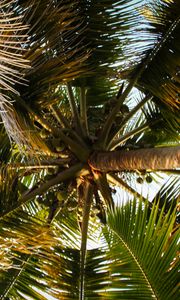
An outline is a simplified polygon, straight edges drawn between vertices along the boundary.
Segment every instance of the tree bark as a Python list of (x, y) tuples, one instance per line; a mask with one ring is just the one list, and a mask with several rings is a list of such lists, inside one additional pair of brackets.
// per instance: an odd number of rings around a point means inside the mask
[(176, 147), (152, 148), (146, 149), (142, 149), (127, 151), (126, 150), (106, 152), (98, 152), (92, 155), (89, 160), (89, 164), (92, 169), (97, 170), (104, 172), (112, 171), (131, 170), (159, 170), (159, 169), (163, 170), (176, 168), (180, 168), (180, 146)]

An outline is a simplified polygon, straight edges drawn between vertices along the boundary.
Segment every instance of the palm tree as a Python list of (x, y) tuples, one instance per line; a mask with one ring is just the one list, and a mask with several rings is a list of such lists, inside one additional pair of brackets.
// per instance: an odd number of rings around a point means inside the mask
[[(179, 298), (176, 284), (177, 262), (177, 179), (180, 163), (180, 149), (178, 145), (179, 46), (178, 45), (180, 4), (176, 1), (150, 1), (148, 6), (141, 6), (138, 1), (105, 1), (85, 0), (73, 1), (44, 0), (33, 1), (16, 0), (8, 1), (4, 0), (0, 7), (2, 19), (1, 34), (4, 44), (0, 45), (1, 49), (1, 114), (2, 120), (0, 141), (1, 167), (0, 191), (1, 195), (1, 232), (0, 236), (2, 269), (0, 291), (2, 299), (24, 299), (28, 296), (34, 299), (47, 299), (47, 294), (59, 299), (162, 299)], [(136, 186), (144, 181), (150, 184), (154, 180), (159, 180), (159, 174), (170, 174), (171, 178), (164, 184), (152, 203), (137, 191)], [(118, 187), (124, 190), (135, 199), (117, 208), (113, 199)], [(104, 236), (99, 249), (87, 250), (87, 239), (97, 240), (99, 234)], [(170, 196), (165, 196), (168, 190)]]

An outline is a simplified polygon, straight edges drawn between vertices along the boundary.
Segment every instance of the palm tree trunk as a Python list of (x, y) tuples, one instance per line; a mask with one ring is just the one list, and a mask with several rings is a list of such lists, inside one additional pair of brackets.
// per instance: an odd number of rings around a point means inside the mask
[(89, 160), (89, 164), (92, 169), (98, 170), (104, 172), (110, 171), (133, 170), (159, 170), (159, 169), (163, 170), (175, 168), (180, 168), (180, 146), (176, 147), (156, 148), (141, 149), (129, 151), (123, 150), (119, 151), (103, 152), (99, 152), (92, 155)]

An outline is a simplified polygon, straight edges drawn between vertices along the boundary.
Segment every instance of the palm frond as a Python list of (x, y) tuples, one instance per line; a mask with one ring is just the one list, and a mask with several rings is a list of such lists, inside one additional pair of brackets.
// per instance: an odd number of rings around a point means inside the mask
[(1, 161), (4, 163), (8, 162), (12, 154), (12, 149), (9, 139), (3, 126), (1, 124), (0, 126), (0, 153)]
[(86, 267), (85, 272), (85, 296), (89, 299), (95, 300), (96, 299), (107, 300), (114, 296), (113, 293), (109, 292), (111, 288), (111, 277), (110, 260), (105, 250), (100, 248), (96, 249), (98, 248), (87, 251)]
[[(166, 211), (171, 208), (171, 210), (173, 210), (175, 206), (176, 208), (178, 198), (179, 196), (179, 184), (178, 186), (179, 180), (179, 176), (177, 176), (171, 175), (161, 187), (157, 194), (156, 195), (153, 200), (153, 202), (159, 202), (159, 205), (161, 209), (165, 204), (165, 211)], [(177, 217), (178, 219), (178, 216)]]
[[(27, 262), (22, 259), (22, 263), (18, 266), (20, 270), (10, 270), (5, 274), (1, 280), (1, 299), (6, 299), (5, 296), (7, 296), (11, 298), (16, 297), (16, 299), (21, 296), (21, 299), (27, 299), (27, 297), (32, 297), (32, 299), (47, 299), (48, 296), (52, 296), (56, 299), (73, 299), (78, 299), (79, 258), (79, 251), (74, 249), (64, 249), (59, 246), (53, 246), (54, 254), (49, 250), (46, 251), (42, 249), (33, 255), (29, 256)], [(11, 279), (13, 284), (4, 291), (3, 287), (8, 283), (7, 279)]]
[(13, 164), (11, 163), (1, 164), (0, 173), (0, 207), (1, 205), (0, 214), (0, 219), (7, 215), (11, 214), (23, 205), (23, 203), (21, 200), (23, 195), (29, 192), (30, 188), (33, 186), (34, 188), (40, 186), (41, 182), (45, 181), (48, 173), (47, 169), (42, 169), (37, 166), (37, 169), (32, 168), (32, 165), (29, 169), (23, 167), (17, 162)]
[[(1, 111), (1, 117), (5, 128), (11, 143), (15, 142), (18, 147), (19, 147), (20, 151), (28, 154), (32, 156), (33, 155), (39, 152), (43, 153), (44, 154), (48, 154), (51, 152), (48, 148), (46, 144), (42, 141), (41, 137), (37, 134), (35, 129), (33, 128), (28, 119), (27, 114), (23, 116), (21, 113), (16, 111), (15, 106), (14, 107), (10, 107), (6, 106), (5, 111)], [(26, 116), (26, 120), (25, 122), (25, 118)]]
[(113, 3), (109, 0), (98, 2), (93, 0), (91, 3), (83, 0), (78, 3), (80, 14), (84, 16), (83, 21), (86, 29), (84, 37), (84, 43), (87, 44), (92, 53), (87, 60), (87, 65), (90, 69), (92, 73), (83, 75), (83, 78), (78, 79), (73, 83), (78, 86), (86, 87), (87, 91), (87, 105), (100, 105), (117, 94), (119, 87), (119, 81), (117, 78), (117, 72), (116, 65), (121, 64), (124, 60), (129, 58), (129, 52), (125, 51), (127, 44), (133, 42), (132, 31), (135, 31), (136, 22), (140, 21), (140, 15), (138, 11), (138, 6), (140, 9), (140, 3), (138, 0), (134, 1), (114, 1)]
[(172, 236), (171, 234), (175, 219), (175, 209), (171, 214), (170, 210), (164, 217), (164, 209), (163, 207), (159, 216), (158, 215), (159, 206), (155, 204), (149, 217), (147, 213), (148, 209), (148, 204), (142, 205), (142, 203), (137, 203), (135, 200), (114, 209), (114, 212), (111, 212), (108, 218), (108, 223), (111, 229), (113, 230), (116, 241), (111, 248), (110, 254), (111, 259), (115, 261), (112, 264), (112, 275), (114, 291), (114, 297), (120, 299), (150, 299), (154, 297), (156, 299), (172, 299), (178, 299), (178, 295), (177, 282), (175, 278), (178, 268), (177, 254), (178, 244), (178, 232)]
[(25, 70), (29, 69), (29, 61), (23, 57), (25, 50), (25, 46), (27, 42), (27, 32), (28, 26), (23, 24), (23, 14), (18, 15), (14, 12), (13, 8), (16, 2), (15, 0), (11, 1), (3, 1), (0, 5), (0, 15), (1, 19), (0, 32), (1, 37), (0, 52), (1, 57), (0, 68), (0, 73), (1, 77), (0, 84), (1, 91), (0, 96), (0, 115), (10, 139), (14, 138), (16, 142), (22, 143), (26, 144), (25, 140), (25, 136), (20, 126), (14, 111), (12, 103), (14, 99), (9, 95), (10, 93), (15, 94), (19, 94), (19, 90), (17, 86), (19, 83), (23, 84), (27, 83), (24, 78)]
[[(154, 101), (150, 101), (143, 107), (142, 111), (147, 119), (152, 119), (154, 116), (154, 119), (159, 119), (163, 121), (161, 122), (165, 122), (161, 125), (168, 131), (169, 128), (169, 133), (173, 134), (174, 132), (177, 136), (177, 132), (179, 128), (178, 125), (179, 117), (177, 112), (172, 112), (170, 109), (169, 112), (167, 112), (164, 106), (158, 107), (152, 102), (154, 102), (156, 101), (154, 97), (153, 100)], [(173, 116), (174, 118), (171, 117)], [(173, 125), (172, 123), (173, 121)]]
[[(157, 299), (171, 298), (178, 299), (178, 293), (176, 289), (176, 283), (173, 279), (177, 271), (178, 265), (176, 257), (178, 233), (171, 236), (171, 232), (174, 224), (175, 216), (175, 210), (164, 215), (164, 207), (159, 215), (159, 206), (155, 204), (149, 217), (148, 214), (148, 204), (144, 204), (134, 201), (117, 208), (109, 214), (108, 223), (111, 229), (105, 230), (105, 235), (108, 243), (102, 244), (102, 249), (91, 250), (87, 251), (85, 274), (85, 297), (89, 297), (93, 299), (140, 299), (151, 299), (153, 294)], [(37, 299), (42, 299), (42, 293), (45, 293), (43, 297), (53, 296), (57, 299), (72, 299), (72, 294), (74, 299), (78, 299), (79, 292), (80, 266), (79, 245), (75, 246), (77, 238), (75, 231), (76, 226), (72, 215), (71, 216), (63, 211), (59, 220), (55, 221), (50, 239), (49, 239), (45, 231), (41, 231), (40, 219), (37, 224), (36, 219), (29, 216), (24, 212), (22, 221), (22, 212), (13, 219), (9, 218), (3, 227), (6, 233), (0, 235), (7, 240), (7, 237), (15, 242), (18, 233), (18, 239), (22, 239), (21, 243), (14, 244), (15, 248), (11, 248), (10, 256), (11, 260), (12, 251), (15, 251), (13, 257), (13, 265), (8, 265), (8, 270), (1, 273), (1, 295), (5, 295), (11, 297), (20, 295), (25, 296), (37, 297)], [(9, 225), (11, 229), (13, 220), (17, 220), (13, 232), (8, 230)], [(27, 225), (31, 227), (31, 234), (26, 231)], [(76, 249), (69, 248), (71, 240)], [(40, 232), (45, 234), (42, 240)], [(167, 289), (163, 289), (165, 281)], [(7, 252), (4, 258), (8, 258)], [(13, 269), (16, 265), (18, 269)], [(161, 281), (156, 279), (161, 277)], [(13, 283), (11, 286), (7, 283)]]
[[(167, 1), (158, 1), (154, 2), (150, 1), (150, 5), (145, 8), (146, 14), (148, 20), (146, 29), (146, 33), (150, 40), (154, 38), (154, 44), (152, 43), (151, 47), (145, 51), (140, 55), (147, 57), (148, 55), (152, 56), (147, 65), (141, 77), (138, 81), (140, 89), (150, 92), (157, 97), (155, 102), (158, 106), (158, 99), (159, 99), (171, 107), (178, 108), (178, 97), (180, 88), (179, 83), (179, 48), (178, 39), (180, 26), (179, 25), (180, 20), (179, 19), (180, 8), (179, 1), (175, 0), (167, 3)], [(146, 57), (142, 62), (146, 60)]]
[[(3, 230), (1, 233), (1, 250), (4, 255), (1, 259), (2, 266), (4, 266), (4, 270), (1, 274), (0, 279), (0, 285), (1, 299), (5, 299), (6, 295), (11, 298), (21, 296), (23, 300), (28, 296), (33, 298), (44, 299), (49, 296), (53, 296), (57, 299), (79, 299), (79, 288), (81, 279), (80, 264), (80, 231), (78, 225), (75, 211), (70, 211), (70, 207), (65, 206), (53, 221), (50, 228), (46, 222), (48, 213), (47, 210), (37, 208), (34, 217), (27, 206), (24, 211), (20, 211), (12, 216), (5, 219), (1, 223)], [(9, 242), (10, 246), (8, 252), (6, 250)], [(27, 226), (32, 229), (27, 232)], [(8, 229), (13, 227), (13, 231)], [(93, 223), (92, 228), (95, 228)]]
[[(161, 147), (162, 146), (178, 145), (179, 139), (179, 118), (178, 113), (173, 113), (170, 109), (168, 112), (164, 106), (158, 107), (154, 104), (154, 100), (149, 99), (149, 101), (142, 106), (140, 110), (133, 114), (131, 118), (130, 118), (125, 125), (126, 115), (123, 122), (123, 118), (119, 125), (121, 129), (118, 134), (117, 129), (116, 132), (117, 136), (114, 135), (114, 139), (109, 145), (118, 145), (118, 143), (122, 144), (126, 148), (130, 149), (134, 147), (140, 147), (157, 146)], [(141, 128), (145, 128), (144, 129), (141, 135)], [(132, 110), (132, 111), (136, 109), (136, 105)], [(118, 140), (118, 135), (121, 137)], [(131, 115), (131, 110), (129, 114)]]
[(9, 211), (13, 210), (14, 206), (18, 204), (18, 201), (20, 197), (18, 185), (18, 175), (16, 171), (17, 170), (8, 170), (6, 166), (1, 166), (0, 175), (0, 208), (1, 206), (0, 212), (0, 216), (2, 216), (8, 211)]
[(65, 4), (61, 1), (55, 3), (52, 1), (42, 1), (40, 0), (35, 2), (28, 1), (21, 6), (17, 6), (25, 11), (24, 21), (30, 24), (29, 34), (29, 38), (27, 46), (26, 57), (31, 61), (32, 69), (26, 72), (26, 77), (29, 81), (29, 86), (25, 91), (25, 101), (34, 101), (34, 97), (40, 101), (45, 98), (52, 87), (64, 83), (77, 77), (85, 70), (84, 63), (88, 56), (88, 51), (85, 52), (81, 44), (81, 36), (84, 31), (84, 27), (82, 25), (82, 17), (77, 14), (76, 2), (71, 2)]
[(14, 87), (17, 82), (23, 83), (23, 75), (24, 69), (28, 68), (28, 61), (22, 57), (24, 52), (23, 45), (25, 45), (27, 41), (27, 25), (23, 25), (22, 20), (23, 15), (16, 16), (13, 10), (13, 6), (16, 1), (15, 0), (11, 1), (3, 1), (0, 5), (0, 12), (1, 22), (0, 31), (1, 39), (0, 50), (1, 58), (0, 69), (1, 79), (0, 86), (1, 84), (0, 105), (0, 111), (5, 109), (10, 100), (8, 96), (8, 91), (15, 93), (19, 93)]
[(142, 145), (149, 144), (159, 146), (178, 145), (179, 143), (179, 119), (178, 112), (172, 112), (171, 110), (167, 111), (165, 107), (162, 106), (160, 109), (154, 105), (155, 104), (151, 101), (147, 103), (143, 109), (143, 113), (147, 121), (152, 122), (150, 121), (157, 120), (157, 122), (151, 125), (149, 131), (144, 133), (137, 144)]
[[(1, 232), (0, 236), (1, 246), (1, 266), (3, 270), (0, 275), (0, 282), (1, 300), (7, 296), (13, 299), (13, 297), (17, 298), (21, 296), (23, 300), (28, 296), (34, 298), (41, 299), (45, 299), (48, 294), (59, 299), (59, 295), (63, 296), (68, 299), (73, 295), (78, 295), (79, 285), (78, 280), (80, 271), (78, 267), (80, 263), (79, 250), (75, 250), (79, 245), (76, 241), (79, 239), (77, 221), (74, 216), (70, 215), (68, 210), (62, 212), (58, 217), (60, 221), (55, 221), (51, 228), (48, 224), (48, 210), (41, 204), (40, 206), (39, 203), (33, 211), (31, 205), (26, 206), (22, 209), (12, 215), (4, 217), (1, 221)], [(27, 227), (31, 230), (27, 232)], [(43, 297), (42, 292), (46, 293)], [(74, 249), (71, 249), (72, 244)]]
[(132, 175), (131, 177), (131, 181), (130, 183), (126, 181), (117, 175), (112, 174), (108, 174), (107, 177), (107, 178), (111, 184), (115, 185), (115, 187), (119, 187), (124, 190), (125, 190), (131, 195), (134, 197), (135, 197), (142, 200), (143, 202), (147, 202), (147, 200), (144, 196), (143, 198), (142, 192), (141, 195), (136, 189), (132, 187)]

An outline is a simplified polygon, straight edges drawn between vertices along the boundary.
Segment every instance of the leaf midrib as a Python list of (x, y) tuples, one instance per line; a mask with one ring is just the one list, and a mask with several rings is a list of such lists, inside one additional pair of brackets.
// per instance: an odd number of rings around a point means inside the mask
[(123, 245), (126, 248), (133, 259), (133, 260), (136, 264), (141, 272), (145, 280), (146, 281), (150, 291), (152, 292), (152, 295), (154, 299), (158, 300), (158, 298), (155, 292), (155, 291), (152, 286), (151, 282), (149, 280), (147, 275), (137, 258), (134, 254), (130, 247), (128, 245), (123, 239), (120, 235), (113, 230), (113, 231), (118, 237), (120, 241)]

